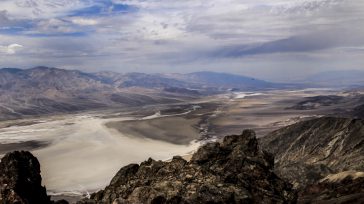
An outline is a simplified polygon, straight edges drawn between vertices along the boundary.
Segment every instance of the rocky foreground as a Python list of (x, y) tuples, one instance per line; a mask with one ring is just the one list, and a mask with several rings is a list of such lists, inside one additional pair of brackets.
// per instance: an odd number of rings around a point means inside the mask
[(257, 140), (253, 131), (246, 130), (240, 135), (226, 136), (222, 143), (214, 142), (201, 147), (193, 156), (189, 163), (180, 157), (174, 157), (171, 162), (155, 161), (151, 159), (140, 164), (132, 164), (125, 167), (120, 170), (105, 189), (92, 195), (90, 199), (79, 202), (80, 204), (101, 203), (113, 203), (117, 204), (136, 203), (294, 203), (296, 199), (296, 193), (292, 190), (292, 186), (278, 177), (273, 173), (274, 159), (272, 155), (259, 149)]
[(40, 165), (37, 159), (31, 153), (22, 151), (23, 152), (19, 152), (14, 152), (6, 155), (1, 159), (0, 166), (0, 203), (3, 204), (49, 204), (54, 203), (61, 204), (68, 203), (65, 201), (61, 201), (55, 202), (51, 201), (49, 195), (47, 197), (46, 188), (41, 185), (42, 179), (40, 173)]
[[(121, 169), (106, 188), (94, 194), (88, 199), (79, 202), (80, 204), (93, 203), (294, 203), (297, 199), (296, 194), (291, 185), (278, 177), (273, 173), (274, 159), (272, 155), (259, 149), (257, 140), (253, 131), (246, 130), (241, 135), (227, 136), (221, 143), (215, 142), (201, 147), (193, 156), (189, 163), (180, 157), (174, 157), (171, 162), (155, 161), (151, 159), (140, 164), (131, 164)], [(0, 203), (18, 203), (31, 204), (52, 203), (46, 193), (45, 188), (41, 186), (40, 168), (37, 159), (28, 152), (14, 152), (6, 155), (2, 160), (0, 168)], [(66, 201), (58, 201), (61, 203)]]
[(364, 120), (345, 118), (324, 117), (306, 121), (300, 122), (280, 129), (271, 133), (259, 141), (264, 149), (274, 154), (275, 158), (275, 172), (281, 177), (292, 183), (299, 192), (299, 202), (306, 203), (364, 203)]
[[(266, 152), (260, 149), (254, 131), (246, 130), (240, 135), (227, 136), (220, 142), (209, 143), (203, 146), (193, 155), (191, 160), (187, 161), (180, 157), (175, 157), (169, 162), (156, 161), (151, 158), (140, 164), (131, 164), (120, 169), (107, 187), (103, 190), (92, 194), (90, 198), (79, 201), (78, 204), (101, 204), (105, 203), (116, 204), (145, 203), (294, 203), (364, 203), (364, 120), (325, 117), (317, 119), (301, 122), (278, 130), (268, 135), (260, 140), (261, 145), (274, 154)], [(0, 162), (0, 204), (12, 203), (29, 204), (68, 203), (64, 201), (53, 202), (47, 195), (45, 187), (41, 187), (41, 181), (39, 161), (28, 152), (15, 152), (7, 154)]]

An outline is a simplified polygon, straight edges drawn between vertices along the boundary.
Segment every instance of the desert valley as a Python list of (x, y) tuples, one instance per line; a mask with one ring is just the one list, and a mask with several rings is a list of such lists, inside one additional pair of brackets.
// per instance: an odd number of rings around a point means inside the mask
[(294, 204), (364, 204), (364, 0), (358, 0), (154, 0), (0, 0), (0, 204)]
[[(3, 98), (0, 137), (0, 155), (17, 150), (31, 151), (40, 161), (43, 183), (47, 188), (49, 195), (56, 199), (65, 198), (71, 201), (76, 201), (105, 187), (122, 166), (132, 163), (139, 163), (149, 158), (167, 161), (177, 154), (189, 160), (201, 145), (220, 140), (227, 135), (239, 134), (245, 129), (255, 130), (258, 138), (262, 138), (281, 128), (304, 121), (330, 116), (348, 118), (359, 118), (363, 116), (360, 108), (364, 101), (363, 89), (359, 88), (338, 89), (334, 87), (326, 87), (301, 84), (275, 84), (266, 86), (267, 82), (240, 76), (206, 72), (195, 74), (200, 77), (188, 78), (188, 82), (173, 80), (170, 77), (140, 74), (134, 74), (125, 80), (123, 75), (108, 73), (108, 77), (119, 77), (114, 81), (105, 83), (106, 79), (94, 79), (91, 75), (77, 71), (70, 71), (53, 68), (41, 67), (23, 71), (33, 73), (18, 80), (14, 85), (6, 82), (14, 71), (2, 75), (2, 91), (13, 97), (9, 103), (9, 98)], [(68, 87), (70, 82), (79, 83), (71, 77), (77, 78), (87, 76), (81, 84)], [(14, 106), (13, 102), (22, 100), (28, 105), (27, 109)], [(21, 84), (28, 83), (37, 84), (38, 88), (29, 90)], [(83, 102), (92, 100), (98, 106), (84, 107)], [(220, 84), (209, 85), (208, 81), (220, 79)], [(135, 76), (144, 78), (135, 85), (133, 81)], [(54, 96), (63, 95), (63, 101), (54, 100)], [(76, 91), (87, 94), (83, 96), (75, 95)], [(232, 78), (243, 83), (231, 82)], [(252, 80), (255, 86), (249, 87)], [(67, 76), (64, 80), (59, 74)], [(176, 75), (184, 80), (184, 76)], [(49, 80), (57, 77), (57, 81)]]

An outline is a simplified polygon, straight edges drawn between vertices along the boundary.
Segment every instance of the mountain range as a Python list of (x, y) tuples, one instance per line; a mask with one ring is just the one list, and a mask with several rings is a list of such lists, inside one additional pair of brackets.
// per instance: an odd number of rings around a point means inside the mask
[(29, 69), (6, 68), (0, 69), (0, 119), (8, 119), (17, 118), (30, 115), (39, 115), (41, 114), (71, 112), (101, 108), (121, 107), (125, 107), (155, 104), (174, 103), (193, 99), (201, 96), (225, 92), (229, 90), (239, 90), (243, 91), (262, 90), (278, 88), (285, 88), (291, 86), (286, 84), (278, 84), (243, 76), (222, 73), (206, 72), (200, 72), (185, 74), (161, 74), (127, 73), (123, 74), (114, 72), (109, 72), (87, 73), (76, 70), (67, 70), (55, 68), (43, 67), (37, 67)]
[(208, 72), (197, 72), (185, 74), (160, 74), (104, 72), (88, 73), (76, 70), (68, 70), (41, 66), (28, 69), (6, 68), (0, 69), (0, 120), (13, 119), (29, 116), (56, 113), (63, 113), (104, 108), (138, 106), (155, 104), (176, 103), (197, 98), (202, 96), (235, 91), (257, 91), (277, 89), (292, 89), (312, 87), (359, 87), (364, 84), (362, 71), (341, 71), (321, 73), (310, 77), (297, 84), (274, 83), (250, 77), (224, 73)]

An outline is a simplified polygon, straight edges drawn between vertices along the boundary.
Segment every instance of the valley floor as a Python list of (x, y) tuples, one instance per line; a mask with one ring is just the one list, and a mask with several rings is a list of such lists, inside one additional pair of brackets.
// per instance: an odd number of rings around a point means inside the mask
[[(243, 129), (250, 128), (257, 131), (258, 136), (264, 136), (266, 133), (301, 120), (331, 113), (339, 107), (335, 106), (324, 106), (308, 110), (302, 110), (291, 108), (305, 97), (332, 94), (339, 95), (343, 93), (330, 90), (300, 90), (298, 91), (270, 91), (258, 93), (231, 93), (203, 98), (183, 104), (175, 104), (160, 106), (153, 106), (131, 110), (109, 110), (71, 115), (51, 116), (26, 120), (4, 121), (0, 123), (0, 157), (9, 151), (18, 150), (30, 150), (40, 160), (44, 184), (50, 192), (58, 195), (67, 193), (85, 194), (105, 187), (120, 168), (130, 163), (138, 163), (150, 157), (159, 160), (167, 160), (176, 155), (187, 155), (196, 150), (200, 144), (210, 140), (216, 140), (223, 136), (231, 134), (239, 134)], [(351, 104), (340, 104), (342, 108)]]

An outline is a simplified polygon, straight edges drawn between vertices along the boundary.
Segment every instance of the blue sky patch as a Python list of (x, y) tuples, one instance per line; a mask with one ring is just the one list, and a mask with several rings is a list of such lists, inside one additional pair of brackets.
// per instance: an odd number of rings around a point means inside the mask
[(92, 6), (88, 7), (78, 10), (73, 11), (69, 16), (98, 16), (111, 15), (120, 13), (124, 13), (136, 11), (137, 9), (131, 6), (130, 6), (123, 4), (115, 4), (111, 2), (98, 2), (98, 3)]

